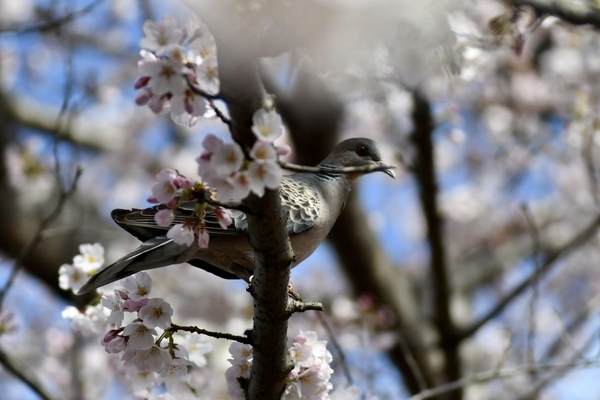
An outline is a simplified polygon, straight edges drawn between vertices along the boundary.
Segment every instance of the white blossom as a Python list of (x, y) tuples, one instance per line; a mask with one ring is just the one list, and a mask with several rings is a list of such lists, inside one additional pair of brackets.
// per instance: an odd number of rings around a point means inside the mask
[(262, 107), (253, 114), (253, 121), (252, 130), (258, 139), (272, 142), (280, 136), (283, 132), (283, 125), (281, 117), (275, 110), (268, 111)]
[(152, 280), (148, 273), (144, 272), (140, 272), (125, 279), (123, 283), (123, 287), (125, 290), (129, 299), (136, 301), (147, 298), (151, 291), (152, 285)]
[(107, 324), (115, 324), (117, 328), (120, 328), (124, 318), (123, 306), (122, 299), (116, 294), (111, 295), (107, 295), (103, 296), (101, 302), (103, 306), (110, 310), (110, 314), (106, 320)]
[(140, 40), (140, 46), (143, 48), (154, 51), (157, 55), (160, 55), (167, 50), (170, 45), (179, 44), (183, 37), (183, 31), (177, 28), (177, 23), (173, 17), (169, 16), (165, 16), (159, 21), (154, 21), (148, 20), (144, 23), (142, 28), (146, 36)]
[(156, 331), (147, 327), (141, 322), (133, 322), (125, 327), (123, 331), (123, 336), (128, 336), (128, 340), (127, 345), (128, 349), (137, 350), (148, 349), (153, 346), (154, 340), (153, 334), (156, 335)]
[(194, 239), (194, 232), (188, 227), (182, 224), (175, 224), (167, 233), (167, 237), (171, 239), (178, 244), (185, 244), (189, 246), (193, 243)]
[(169, 304), (162, 299), (158, 298), (149, 299), (146, 305), (141, 308), (138, 313), (138, 317), (142, 320), (144, 325), (149, 328), (153, 328), (158, 327), (164, 329), (171, 325), (171, 317), (173, 314), (173, 309)]
[(79, 250), (81, 254), (74, 257), (73, 262), (74, 266), (80, 269), (86, 273), (93, 274), (99, 270), (104, 263), (104, 249), (102, 245), (98, 243), (93, 244), (83, 244), (79, 246)]

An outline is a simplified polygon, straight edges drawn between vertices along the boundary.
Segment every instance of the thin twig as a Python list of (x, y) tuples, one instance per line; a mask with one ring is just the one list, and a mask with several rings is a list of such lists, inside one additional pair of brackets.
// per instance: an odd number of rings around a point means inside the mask
[[(532, 294), (529, 306), (529, 323), (527, 337), (527, 363), (532, 365), (535, 361), (534, 346), (535, 337), (536, 333), (535, 314), (536, 305), (539, 297), (539, 273), (541, 266), (539, 261), (539, 257), (541, 248), (540, 244), (539, 231), (530, 210), (526, 204), (522, 204), (521, 208), (530, 230), (533, 244), (533, 252), (532, 256), (534, 264), (534, 278), (531, 284)], [(535, 379), (535, 375), (532, 375), (531, 379)], [(530, 373), (535, 374), (535, 370)]]
[(208, 101), (210, 105), (219, 119), (229, 127), (231, 128), (232, 124), (231, 120), (221, 111), (215, 103), (214, 99), (208, 99)]
[[(529, 400), (538, 398), (537, 394), (545, 387), (554, 383), (563, 375), (569, 372), (573, 367), (568, 365), (567, 366), (554, 369), (550, 370), (547, 376), (545, 376), (536, 383), (534, 388), (524, 395), (518, 398), (518, 400)], [(592, 345), (596, 343), (596, 335), (592, 334), (584, 344), (579, 351), (582, 354), (586, 352)], [(571, 359), (574, 364), (577, 361), (573, 361), (578, 358), (578, 355), (574, 355)], [(583, 362), (580, 359), (579, 362)], [(582, 360), (585, 361), (590, 361), (588, 360)]]
[(582, 361), (559, 364), (540, 364), (534, 365), (526, 364), (513, 367), (504, 368), (499, 370), (495, 369), (474, 374), (458, 380), (444, 384), (434, 388), (423, 391), (409, 398), (408, 400), (422, 400), (431, 398), (476, 384), (485, 383), (493, 380), (510, 378), (535, 371), (537, 372), (590, 367), (600, 367), (600, 360), (584, 360)]
[(557, 260), (558, 261), (585, 243), (594, 236), (600, 227), (600, 214), (596, 219), (564, 245), (557, 250), (548, 255), (537, 272), (532, 274), (510, 292), (482, 317), (471, 325), (463, 329), (458, 335), (457, 340), (463, 340), (474, 334), (480, 328), (503, 311), (506, 307), (509, 304), (526, 290), (535, 280), (548, 272)]
[(287, 162), (280, 161), (279, 165), (284, 169), (295, 172), (308, 172), (313, 173), (336, 174), (370, 173), (371, 172), (385, 172), (396, 168), (396, 166), (386, 165), (373, 165), (352, 167), (334, 168), (312, 167), (299, 165)]
[(194, 333), (208, 336), (220, 339), (225, 339), (239, 342), (245, 344), (252, 344), (250, 337), (241, 336), (227, 333), (211, 331), (203, 329), (198, 327), (192, 326), (182, 326), (174, 324), (171, 324), (171, 327), (167, 329), (173, 332), (182, 331)]
[(42, 32), (54, 29), (67, 24), (76, 19), (89, 13), (95, 9), (103, 0), (96, 0), (79, 10), (71, 12), (65, 15), (53, 20), (29, 26), (19, 27), (0, 27), (0, 34), (12, 33), (23, 34), (37, 32)]
[(53, 400), (52, 396), (49, 395), (35, 377), (28, 372), (28, 368), (25, 366), (18, 365), (15, 360), (1, 349), (0, 350), (0, 363), (11, 373), (24, 383), (31, 389), (43, 400)]
[(314, 310), (315, 311), (323, 311), (323, 307), (322, 303), (318, 302), (306, 302), (295, 300), (290, 299), (288, 302), (287, 308), (286, 310), (290, 315), (294, 313)]
[(402, 352), (404, 358), (407, 364), (411, 371), (420, 391), (426, 390), (428, 386), (422, 371), (421, 370), (417, 361), (414, 356), (412, 351), (406, 339), (399, 330), (396, 332), (397, 342)]
[(12, 285), (19, 271), (22, 269), (25, 258), (32, 252), (42, 239), (46, 229), (60, 214), (67, 200), (75, 193), (78, 182), (83, 170), (78, 166), (70, 187), (67, 191), (60, 193), (57, 204), (50, 214), (42, 221), (36, 233), (30, 241), (23, 248), (16, 259), (10, 275), (6, 283), (0, 292), (0, 309), (2, 308), (5, 297), (8, 291)]

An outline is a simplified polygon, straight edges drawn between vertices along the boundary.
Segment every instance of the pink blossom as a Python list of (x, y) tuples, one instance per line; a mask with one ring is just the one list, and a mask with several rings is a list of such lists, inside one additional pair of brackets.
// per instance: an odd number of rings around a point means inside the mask
[(252, 131), (258, 139), (272, 142), (280, 136), (283, 132), (283, 125), (282, 120), (278, 113), (274, 110), (268, 111), (263, 108), (259, 108), (253, 115), (253, 120)]
[(187, 81), (183, 75), (185, 71), (183, 65), (179, 62), (175, 60), (165, 59), (159, 59), (155, 62), (143, 62), (140, 66), (143, 72), (149, 76), (150, 76), (149, 85), (153, 93), (159, 96), (162, 96), (169, 93), (172, 95), (179, 95), (187, 89)]
[(207, 105), (205, 99), (188, 89), (180, 94), (176, 95), (171, 98), (171, 110), (172, 114), (179, 115), (186, 113), (193, 116), (202, 116), (206, 111)]
[(146, 36), (140, 40), (140, 46), (153, 51), (158, 55), (166, 51), (168, 47), (174, 44), (178, 44), (183, 38), (183, 31), (177, 28), (177, 23), (173, 17), (169, 16), (165, 16), (159, 21), (153, 21), (149, 20), (144, 23), (142, 28)]
[(147, 298), (151, 291), (152, 285), (152, 280), (148, 273), (144, 272), (140, 272), (132, 276), (128, 277), (123, 282), (123, 287), (127, 294), (130, 299), (136, 301)]
[(250, 152), (250, 157), (256, 162), (261, 163), (271, 161), (278, 161), (278, 156), (277, 151), (272, 143), (260, 140), (256, 140)]
[(121, 333), (122, 329), (115, 329), (113, 330), (109, 330), (104, 336), (101, 341), (101, 344), (105, 347), (105, 351), (112, 354), (121, 352), (125, 349), (126, 343), (124, 337), (118, 334)]
[(194, 234), (192, 230), (188, 227), (182, 224), (175, 224), (167, 233), (167, 237), (171, 239), (178, 244), (185, 244), (189, 246), (193, 243), (194, 239)]
[(123, 335), (128, 337), (127, 348), (135, 350), (148, 349), (153, 346), (154, 340), (153, 335), (157, 334), (155, 330), (147, 327), (141, 322), (133, 322), (125, 327), (123, 331)]
[(236, 143), (234, 143), (221, 145), (214, 151), (210, 159), (210, 165), (215, 172), (220, 175), (229, 175), (239, 170), (244, 161), (244, 154), (240, 146)]
[(140, 106), (142, 106), (148, 104), (151, 99), (152, 99), (153, 95), (152, 91), (148, 88), (143, 88), (137, 95), (135, 99), (135, 103)]
[(155, 221), (159, 226), (164, 227), (170, 226), (174, 219), (174, 215), (172, 209), (162, 209), (164, 210), (159, 210), (155, 215), (154, 217)]
[(217, 62), (214, 58), (204, 60), (196, 70), (196, 80), (200, 88), (208, 92), (208, 93), (215, 94), (219, 93), (220, 87), (219, 74)]
[(214, 212), (221, 227), (221, 228), (226, 229), (232, 222), (232, 214), (230, 210), (225, 209), (218, 207), (212, 210)]
[(157, 199), (161, 203), (165, 204), (169, 202), (176, 196), (177, 188), (175, 185), (175, 180), (178, 175), (176, 171), (172, 169), (162, 169), (156, 176), (157, 182), (153, 185), (152, 189), (152, 193), (153, 197)]
[(209, 135), (206, 135), (202, 142), (202, 147), (208, 152), (212, 153), (214, 152), (225, 143), (218, 137), (212, 134), (207, 134)]
[(173, 309), (169, 304), (162, 299), (158, 298), (149, 299), (146, 305), (141, 308), (138, 313), (138, 317), (142, 320), (145, 326), (149, 328), (153, 328), (158, 327), (164, 329), (171, 325), (171, 317), (173, 314)]
[(248, 180), (251, 191), (260, 197), (264, 196), (265, 188), (276, 189), (280, 184), (282, 177), (282, 171), (278, 164), (272, 161), (258, 162), (254, 161), (249, 164), (247, 174)]
[(202, 226), (200, 230), (198, 232), (197, 230), (198, 240), (198, 246), (201, 248), (207, 248), (209, 244), (209, 233), (205, 226)]
[(147, 304), (148, 300), (147, 298), (143, 298), (139, 300), (126, 299), (123, 304), (123, 310), (129, 312), (136, 312), (140, 310), (141, 308)]
[(120, 328), (124, 317), (122, 300), (118, 294), (114, 294), (112, 295), (107, 295), (103, 296), (101, 302), (103, 306), (110, 310), (110, 314), (106, 321), (109, 324), (115, 324), (117, 328)]

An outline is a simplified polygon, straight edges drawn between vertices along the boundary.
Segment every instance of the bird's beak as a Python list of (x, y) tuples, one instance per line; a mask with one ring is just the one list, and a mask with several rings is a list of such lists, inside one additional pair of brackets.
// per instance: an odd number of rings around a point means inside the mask
[(377, 163), (383, 167), (387, 167), (386, 169), (382, 171), (392, 178), (395, 179), (396, 179), (396, 175), (393, 169), (397, 167), (393, 166), (389, 166), (380, 161), (380, 162)]

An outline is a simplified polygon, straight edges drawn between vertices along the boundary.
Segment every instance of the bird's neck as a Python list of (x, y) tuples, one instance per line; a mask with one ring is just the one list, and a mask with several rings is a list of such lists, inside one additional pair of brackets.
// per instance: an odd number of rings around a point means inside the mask
[[(346, 184), (352, 184), (360, 174), (355, 174), (328, 172), (322, 172), (314, 175), (319, 181), (332, 183), (335, 182), (341, 185)], [(322, 169), (331, 169), (335, 170), (340, 168), (340, 166), (332, 163), (328, 163), (327, 161), (324, 161), (316, 166)]]
[[(324, 199), (328, 204), (331, 210), (336, 210), (341, 211), (350, 191), (350, 186), (355, 179), (351, 174), (346, 174), (331, 172), (323, 172), (314, 174), (318, 184), (321, 186)], [(339, 165), (330, 164), (324, 162), (318, 165), (318, 167), (324, 169), (334, 169), (339, 168)]]

